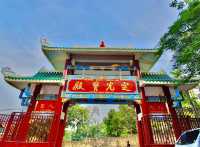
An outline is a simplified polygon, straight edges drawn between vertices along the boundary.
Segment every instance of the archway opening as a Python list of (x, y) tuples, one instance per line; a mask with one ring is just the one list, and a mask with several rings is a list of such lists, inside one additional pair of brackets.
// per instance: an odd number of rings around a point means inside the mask
[(133, 105), (124, 104), (118, 105), (107, 104), (103, 104), (83, 105), (77, 104), (69, 107), (67, 113), (67, 124), (65, 128), (65, 134), (63, 140), (63, 146), (86, 146), (94, 146), (98, 144), (98, 146), (127, 146), (127, 144), (134, 145), (138, 145), (137, 133), (136, 124), (136, 114)]

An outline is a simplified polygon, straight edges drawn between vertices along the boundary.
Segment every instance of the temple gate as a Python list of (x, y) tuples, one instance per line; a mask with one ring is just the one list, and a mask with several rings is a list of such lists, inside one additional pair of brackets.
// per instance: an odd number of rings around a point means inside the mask
[(181, 106), (182, 97), (181, 92), (189, 90), (198, 83), (192, 82), (180, 85), (177, 85), (177, 80), (172, 78), (164, 73), (158, 73), (148, 72), (159, 58), (157, 49), (116, 48), (107, 48), (102, 41), (99, 48), (72, 48), (50, 47), (46, 42), (42, 44), (42, 50), (45, 55), (53, 66), (56, 71), (49, 71), (42, 69), (32, 76), (20, 76), (14, 73), (8, 68), (2, 70), (6, 82), (20, 90), (21, 90), (20, 97), (23, 106), (27, 106), (27, 112), (14, 112), (9, 115), (0, 115), (0, 146), (6, 147), (29, 146), (61, 147), (67, 118), (67, 110), (69, 106), (76, 103), (83, 104), (128, 104), (134, 106), (137, 116), (137, 128), (140, 147), (149, 147), (164, 146), (169, 147), (174, 146), (175, 141), (183, 131), (192, 128), (200, 127), (200, 118), (191, 111), (185, 111)]

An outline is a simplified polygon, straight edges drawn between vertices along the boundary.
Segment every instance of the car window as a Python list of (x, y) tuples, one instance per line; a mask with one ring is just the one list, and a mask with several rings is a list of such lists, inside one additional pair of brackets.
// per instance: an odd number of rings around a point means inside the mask
[(177, 143), (178, 144), (182, 145), (191, 144), (195, 142), (198, 136), (199, 132), (199, 130), (195, 130), (187, 132), (183, 134), (182, 134)]

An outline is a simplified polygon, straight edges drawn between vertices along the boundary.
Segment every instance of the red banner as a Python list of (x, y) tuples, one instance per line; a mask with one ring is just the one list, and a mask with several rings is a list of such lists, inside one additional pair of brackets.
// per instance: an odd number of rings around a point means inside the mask
[(56, 107), (56, 101), (44, 100), (40, 100), (42, 101), (38, 101), (36, 105), (35, 111), (55, 111)]
[(73, 79), (75, 80), (70, 80), (68, 84), (68, 89), (69, 91), (78, 92), (84, 92), (101, 93), (110, 93), (114, 92), (119, 93), (119, 92), (130, 93), (136, 92), (137, 88), (136, 87), (136, 82), (131, 80), (105, 80), (87, 79), (81, 79), (77, 80)]

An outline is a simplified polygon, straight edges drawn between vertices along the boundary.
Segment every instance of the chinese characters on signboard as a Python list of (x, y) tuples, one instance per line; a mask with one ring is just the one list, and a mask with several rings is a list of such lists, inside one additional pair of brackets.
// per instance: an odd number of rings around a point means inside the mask
[(136, 82), (131, 80), (105, 80), (87, 79), (73, 79), (68, 82), (68, 91), (75, 92), (82, 92), (99, 93), (133, 93), (137, 91), (136, 84)]

